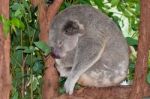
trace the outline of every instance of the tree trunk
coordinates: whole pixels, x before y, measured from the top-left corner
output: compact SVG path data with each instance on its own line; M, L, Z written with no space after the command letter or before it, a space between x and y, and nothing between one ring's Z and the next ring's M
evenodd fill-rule
M148 53L150 41L149 39L150 35L150 23L149 25L150 21L150 1L148 0L141 0L141 8L140 25L140 33L138 47L137 61L136 63L135 76L133 86L132 92L130 96L130 99L142 99L144 95L144 90L145 90L147 86L146 82L146 78L148 67L147 65L148 61Z
M7 36L7 37L8 38L4 37L3 33L4 35L2 28L3 26L0 22L0 99L9 99L11 87L11 82L10 67L10 35ZM8 19L9 17L9 0L0 0L0 15L2 15L6 18Z
M59 8L61 5L63 1L64 0L55 0L52 5L48 6L47 7L44 1L45 0L31 0L32 3L35 7L37 4L38 8L38 18L40 26L40 33L39 37L41 41L43 41L47 43L48 41L48 33L51 22L53 18L59 9ZM42 99L53 99L57 96L58 80L58 74L56 70L56 68L54 68L54 61L52 57L51 56L47 58L45 58L45 68L46 68L44 73L43 82L42 95Z

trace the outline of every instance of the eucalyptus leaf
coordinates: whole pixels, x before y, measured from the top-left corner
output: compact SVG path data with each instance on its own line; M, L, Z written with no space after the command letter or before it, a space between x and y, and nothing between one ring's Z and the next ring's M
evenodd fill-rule
M49 46L44 42L42 41L37 41L39 42L34 42L34 43L36 46L37 47L44 52L44 55L48 55L49 54L51 50Z
M150 70L147 76L147 81L150 85Z
M15 88L11 88L14 90L12 90L13 94L12 92L12 98L10 99L19 99L18 95L19 97L19 95L16 89Z
M23 22L16 18L12 18L14 19L11 19L10 23L11 21L11 25L13 25L17 27L18 28L20 28L24 30L25 26Z
M3 23L3 29L4 35L6 38L9 33L10 29L10 21L9 20L5 20Z
M3 26L3 31L6 38L10 30L10 26L9 23L4 23Z
M20 5L19 3L15 3L11 6L9 7L13 10L15 10L19 9Z
M91 4L90 1L91 0L77 0L78 3L83 4ZM74 0L74 1L75 1L76 0ZM101 0L101 1L102 1L103 0Z
M60 87L59 89L59 93L62 94L64 94L66 92L64 87Z
M36 61L33 67L33 72L38 73L42 73L43 68L43 64L42 61L41 63L39 59L38 61Z
M14 66L21 66L23 61L23 50L17 50L11 54L11 65Z
M130 46L137 45L138 44L138 40L134 39L130 37L126 37L126 39L128 43Z
M32 91L36 90L38 86L39 83L37 78L33 76L32 79L33 77L31 84L32 82Z
M23 52L26 53L28 53L29 54L34 52L35 50L36 49L32 46L28 47L26 47Z
M16 50L24 50L28 48L27 46L18 46L17 45Z
M27 54L26 59L26 64L31 67L33 67L36 60L36 56L35 58L32 54Z
M67 7L71 6L71 4L67 2L64 2L65 6Z
M19 16L17 17L21 18L23 15L23 14L19 8L14 14L15 17Z
M104 5L103 0L93 0L96 5L97 5L99 9L103 9L102 8Z
M3 18L1 14L0 16L0 22L2 22L2 18Z
M112 7L117 6L120 0L111 0L111 3Z

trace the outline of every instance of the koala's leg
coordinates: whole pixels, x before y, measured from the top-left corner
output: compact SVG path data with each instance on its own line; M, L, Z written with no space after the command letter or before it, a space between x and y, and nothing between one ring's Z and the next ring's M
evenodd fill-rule
M64 86L66 90L66 93L72 94L73 92L74 87L80 76L86 71L95 63L99 60L105 48L106 42L106 40L100 41L99 39L99 42L96 40L91 39L87 38L80 42L79 43L78 47L76 52L75 59L73 66L69 75L66 81Z

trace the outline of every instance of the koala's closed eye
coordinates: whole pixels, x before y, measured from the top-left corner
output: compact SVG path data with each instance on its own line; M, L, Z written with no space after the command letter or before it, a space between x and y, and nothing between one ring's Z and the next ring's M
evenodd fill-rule
M72 36L70 35L74 35L80 32L80 28L77 22L76 21L72 21L71 20L67 21L63 28L63 30L65 33L66 34Z

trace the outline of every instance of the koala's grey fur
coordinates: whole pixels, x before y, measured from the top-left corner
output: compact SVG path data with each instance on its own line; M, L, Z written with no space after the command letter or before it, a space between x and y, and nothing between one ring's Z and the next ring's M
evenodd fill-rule
M127 74L128 68L128 63L129 59L128 52L128 47L126 42L120 30L115 23L104 14L100 11L99 11L92 7L85 5L76 5L71 7L70 7L59 13L54 19L50 28L49 39L49 45L53 47L53 52L55 56L59 57L56 61L56 66L60 74L60 76L65 76L68 78L67 79L64 86L66 90L67 93L72 94L76 82L78 82L82 85L86 86L103 87L113 86L118 84L123 80L124 80Z

